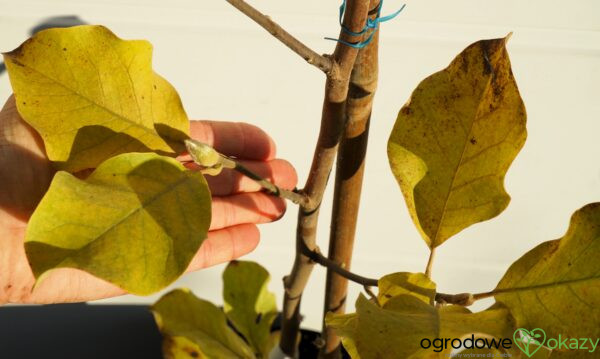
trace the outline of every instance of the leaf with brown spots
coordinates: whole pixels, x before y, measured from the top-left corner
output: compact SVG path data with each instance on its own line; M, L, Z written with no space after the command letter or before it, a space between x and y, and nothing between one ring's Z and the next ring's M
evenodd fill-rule
M404 195L412 218L429 247L434 249L452 236L471 225L495 217L505 209L510 199L503 186L504 176L526 139L526 117L525 108L512 73L510 62L505 46L507 38L479 41L471 45L455 58L447 68L430 76L421 82L414 91L409 101L400 111L388 143L388 155L391 167Z
M585 206L572 215L568 232L560 239L542 243L517 260L508 270L496 288L496 300L505 304L511 311L517 320L517 326L530 329L542 328L549 337L557 338L560 333L564 337L577 337L596 338L600 336L600 203L593 203Z
M16 49L3 54L16 100L19 113L43 138L47 155L59 168L72 172L87 168L94 168L104 160L121 153L154 151L166 154L173 154L183 150L182 140L189 136L189 122L176 91L169 83L151 69L152 45L146 41L123 41L105 27L85 25L67 28L53 28L39 32Z

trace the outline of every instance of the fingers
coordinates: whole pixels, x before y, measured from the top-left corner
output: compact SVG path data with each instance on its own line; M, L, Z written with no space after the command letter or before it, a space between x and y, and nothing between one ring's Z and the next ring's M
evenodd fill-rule
M259 242L260 234L256 225L250 224L243 224L209 232L208 237L202 244L199 250L188 267L187 272L193 271L222 263L235 259L248 253L255 249Z
M295 170L288 161L278 159L266 162L248 161L237 161L255 173L281 188L290 190L296 187L297 181L297 175ZM224 169L218 176L206 176L211 192L215 196L223 196L245 192L255 192L261 190L261 186L255 181L240 173L234 170ZM185 166L192 169L199 167L194 163L189 163Z
M259 128L250 124L242 123L211 121L191 121L190 126L190 131L191 137L207 144L213 147L218 151L229 156L233 156L244 159L265 160L269 160L275 157L276 150L274 141L263 131Z
M285 213L286 207L285 200L262 192L240 194L224 197L213 197L212 206L212 219L210 227L210 231L241 224L257 224L271 222L280 218Z

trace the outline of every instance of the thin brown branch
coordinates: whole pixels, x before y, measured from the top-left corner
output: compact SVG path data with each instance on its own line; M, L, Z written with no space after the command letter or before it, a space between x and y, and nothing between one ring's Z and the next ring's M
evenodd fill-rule
M333 263L341 263L344 269L350 269L357 221L359 211L372 106L378 79L378 41L379 35L376 31L370 44L359 51L351 74L348 97L346 103L346 112L347 122L344 134L337 155L335 185L328 256ZM348 278L333 268L328 267L326 284L324 308L324 316L329 312L344 314L347 295ZM341 342L340 337L323 323L323 337L325 344L320 353L320 358L341 358ZM379 0L370 0L370 11L371 17L375 18L379 4Z
M271 20L269 16L265 15L244 1L242 0L225 0L229 3L257 23L277 39L300 56L310 64L318 68L327 74L331 72L333 65L332 60L328 57L320 55L305 45L272 20Z
M369 297L373 300L379 305L380 305L377 295L372 291L370 286L366 286L366 284L363 288L365 292L369 295Z
M513 293L526 291L547 288L556 285L555 283L546 284L526 287L495 289L491 291L473 294L467 293L454 294L436 293L435 297L436 301L445 304L455 304L459 305L468 306L474 303L475 301L487 298L492 297L498 294L509 293Z
M575 280L570 280L562 282L549 283L529 286L525 287L506 288L496 289L487 292L477 293L472 295L474 300L479 300L487 298L492 297L498 294L513 293L524 292L526 291L537 290L554 287L558 285L564 285L571 284L579 282L583 282L588 279L577 279Z
M233 169L239 172L248 177L256 182L260 185L271 194L292 201L292 202L301 206L310 206L310 198L306 195L300 192L283 189L279 187L273 183L263 178L250 170L236 161L231 160L236 164Z
M207 175L217 175L225 168L234 170L248 177L256 182L271 194L291 201L302 206L310 206L310 198L306 195L298 191L292 191L280 188L278 186L250 170L232 158L222 154L217 151L212 147L200 141L192 139L185 139L185 145L193 162L200 166L200 171Z
M310 206L300 206L296 234L296 253L294 263L290 274L284 278L284 285L285 289L280 347L287 356L294 357L296 353L296 340L299 332L300 320L300 303L303 292L315 264L309 257L302 253L302 245L313 251L316 247L316 237L319 209L335 157L340 139L344 129L345 117L345 107L350 76L358 51L357 49L338 43L331 59L333 60L332 69L328 74L325 86L325 95L320 130L314 154L310 172L303 191L310 197ZM343 22L345 27L356 32L360 31L365 25L369 6L369 0L353 0L348 2ZM340 38L349 42L353 42L359 39L340 31Z
M378 280L358 275L344 268L337 263L326 257L322 255L318 247L312 250L308 249L305 245L302 248L302 253L313 261L321 265L343 277L358 284L360 284L366 287L378 286Z

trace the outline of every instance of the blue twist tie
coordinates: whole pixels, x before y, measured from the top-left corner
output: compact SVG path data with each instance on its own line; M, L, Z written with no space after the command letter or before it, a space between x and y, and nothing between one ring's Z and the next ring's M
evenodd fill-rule
M347 28L343 24L343 17L346 7L346 0L343 0L339 10L339 22L343 32L353 36L359 36L365 34L370 28L372 30L368 38L362 42L356 43L350 43L340 39L325 37L325 39L335 41L351 47L359 49L363 48L371 42L375 32L379 29L379 24L393 19L405 8L406 4L405 4L398 10L394 13L386 16L381 17L381 11L383 4L383 0L380 1L375 19L368 18L365 27L359 32L354 32Z

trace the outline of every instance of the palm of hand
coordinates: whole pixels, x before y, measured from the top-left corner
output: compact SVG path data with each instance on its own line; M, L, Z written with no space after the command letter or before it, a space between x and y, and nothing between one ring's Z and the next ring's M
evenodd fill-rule
M48 188L55 172L45 153L42 139L18 114L12 95L0 113L0 304L6 302L29 302L44 303L91 300L123 294L121 289L81 271L73 269L61 269L54 271L32 292L34 281L23 248L23 242L27 221ZM259 233L256 224L272 221L280 217L285 212L285 201L260 192L260 187L250 180L230 171L224 171L219 176L207 178L213 197L212 220L209 235L188 267L188 272L234 259L252 251L259 242ZM260 129L247 124L206 121L194 121L191 125L191 136L214 147L224 154L237 157L244 165L283 188L290 189L296 185L297 178L294 169L286 161L275 159L275 147L273 141ZM185 155L179 159L189 167L195 167ZM83 177L88 173L79 173Z

